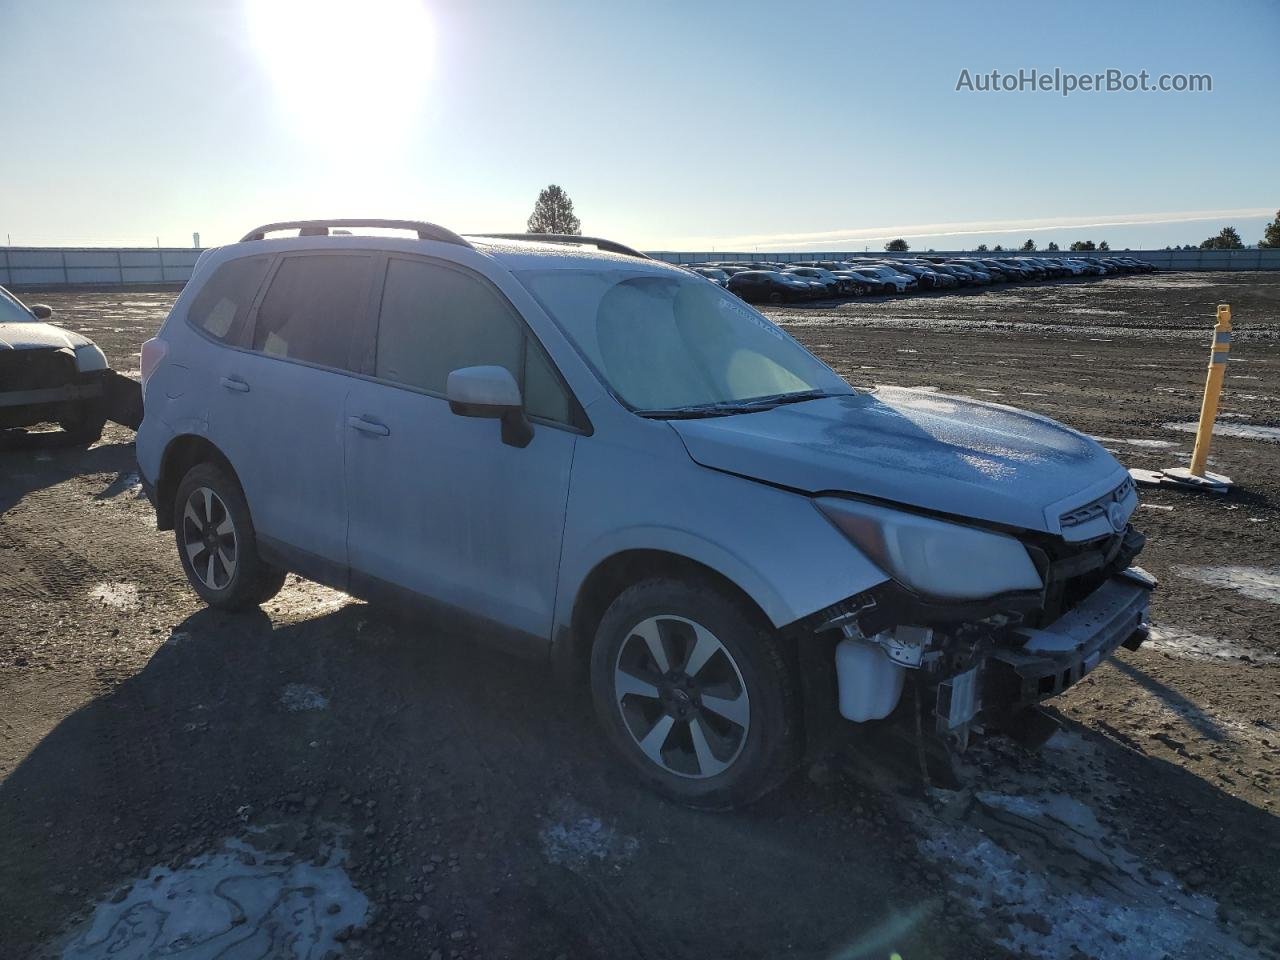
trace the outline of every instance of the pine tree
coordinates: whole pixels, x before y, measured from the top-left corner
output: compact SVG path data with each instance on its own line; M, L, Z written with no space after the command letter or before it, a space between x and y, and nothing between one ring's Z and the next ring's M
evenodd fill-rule
M1051 242L1047 245L1046 250L1052 252L1057 252L1060 250L1059 245L1055 242Z
M527 222L528 233L581 235L581 222L574 213L573 203L567 194L559 185L551 184L539 192L534 209Z
M1021 247L1021 251L1026 252L1032 252L1036 250L1037 246L1034 240L1029 238Z
M1278 211L1275 219L1265 227L1263 239L1258 244L1260 248L1269 248L1273 249L1280 248L1280 211Z
M886 244L884 249L888 252L905 252L909 250L909 246L904 239L899 238L890 241Z

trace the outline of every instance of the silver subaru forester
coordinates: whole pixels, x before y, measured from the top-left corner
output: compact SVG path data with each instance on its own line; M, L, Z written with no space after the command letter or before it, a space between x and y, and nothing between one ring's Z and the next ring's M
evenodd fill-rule
M1144 539L1128 524L1138 498L1127 472L1094 440L1043 417L1000 405L906 389L853 387L761 314L712 282L611 241L580 237L463 236L424 221L326 221L274 223L203 255L158 335L142 349L145 415L136 444L142 478L194 590L211 605L235 610L262 603L281 589L287 570L371 600L418 609L464 637L488 640L554 666L567 681L588 687L602 726L619 753L654 787L687 804L724 808L767 792L835 729L905 715L958 746L974 731L1020 732L1036 717L1035 704L1074 683L1122 643L1135 648L1146 636L1151 578L1131 564Z

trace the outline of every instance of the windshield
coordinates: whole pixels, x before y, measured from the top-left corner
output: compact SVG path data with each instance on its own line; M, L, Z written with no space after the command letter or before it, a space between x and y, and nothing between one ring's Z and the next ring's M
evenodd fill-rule
M36 318L14 297L4 288L0 286L0 323L13 322L33 322Z
M637 411L667 411L681 408L707 407L802 394L851 393L848 384L781 330L736 297L711 284L669 274L638 274L633 271L569 270L517 271L517 277L555 320L616 396Z

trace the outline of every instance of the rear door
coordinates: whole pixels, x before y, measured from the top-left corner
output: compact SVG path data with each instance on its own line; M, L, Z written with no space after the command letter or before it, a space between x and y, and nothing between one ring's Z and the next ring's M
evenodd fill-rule
M580 421L566 386L514 308L486 278L456 265L416 257L390 257L379 307L373 379L354 382L346 401L346 473L350 504L348 543L353 588L365 581L371 594L389 586L436 602L445 613L464 614L473 625L499 625L495 637L539 644L550 636L570 471ZM501 365L513 372L535 432L525 448L503 443L499 421L453 415L444 394L450 371L476 365Z
M210 431L216 443L227 453L241 480L258 535L267 547L283 551L294 567L335 586L345 584L347 508L343 467L344 403L352 382L353 358L365 354L358 333L366 330L375 254L310 252L282 256L277 263L247 328L242 349L219 351L219 368L214 379Z

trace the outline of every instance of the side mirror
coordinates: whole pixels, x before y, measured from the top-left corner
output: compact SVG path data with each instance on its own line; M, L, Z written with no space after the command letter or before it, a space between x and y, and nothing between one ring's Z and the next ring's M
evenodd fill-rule
M52 317L53 313L52 309L48 305L42 304L32 304L29 309L36 319L41 320L46 320Z
M506 368L498 366L473 366L452 371L447 377L446 394L452 412L459 416L500 419L501 423L501 436L503 442L516 447L526 447L533 437L532 427L524 414L520 390L513 376Z

